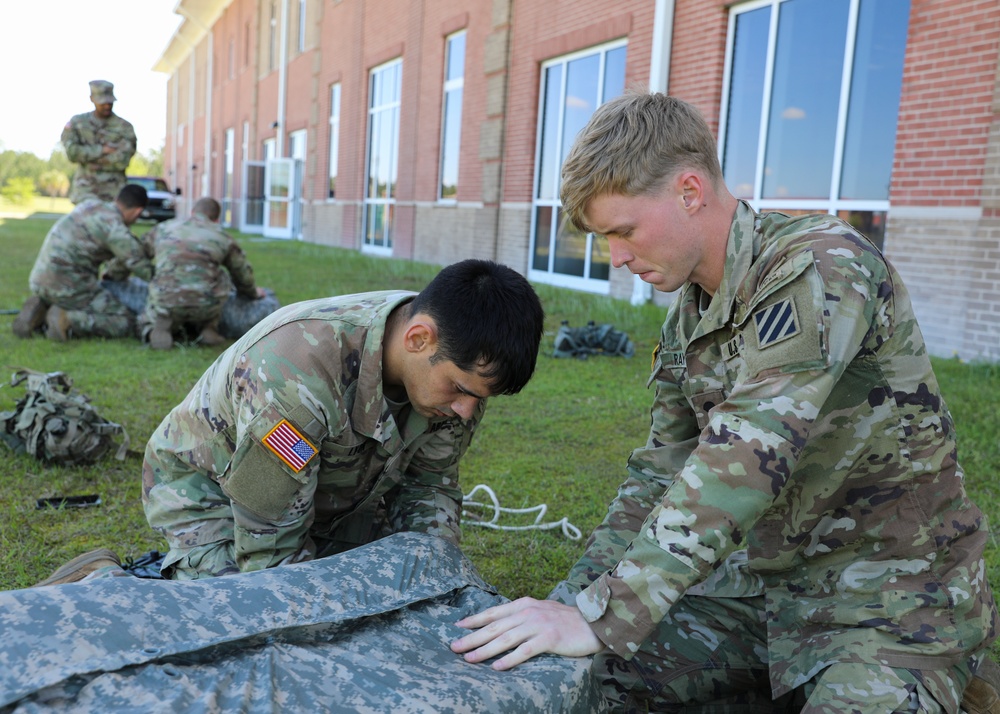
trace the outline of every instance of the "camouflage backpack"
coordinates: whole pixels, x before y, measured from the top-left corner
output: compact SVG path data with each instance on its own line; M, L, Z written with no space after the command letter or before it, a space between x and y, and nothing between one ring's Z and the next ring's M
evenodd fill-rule
M26 382L26 393L16 404L14 410L0 412L0 438L17 452L26 452L43 461L61 465L89 464L95 462L114 445L113 437L120 434L124 439L115 456L119 460L124 460L129 443L129 438L123 426L101 418L87 396L73 389L71 378L62 372L43 373L27 369L20 369L13 374L10 384L16 386Z
M596 325L594 321L589 321L585 327L571 328L567 320L563 320L554 340L554 351L553 356L558 358L573 357L584 359L591 355L601 355L631 357L635 354L635 346L626 333L616 330L609 324Z

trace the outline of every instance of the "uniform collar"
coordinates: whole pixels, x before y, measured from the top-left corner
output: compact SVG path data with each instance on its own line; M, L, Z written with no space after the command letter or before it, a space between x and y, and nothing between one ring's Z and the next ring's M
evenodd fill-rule
M682 303L678 306L686 316L695 316L697 323L687 341L692 340L726 326L734 314L737 291L749 272L755 256L759 249L759 235L756 229L757 215L745 201L739 200L731 225L727 245L723 279L703 314L700 310L700 302L705 294L701 287L691 283L686 283L679 298Z

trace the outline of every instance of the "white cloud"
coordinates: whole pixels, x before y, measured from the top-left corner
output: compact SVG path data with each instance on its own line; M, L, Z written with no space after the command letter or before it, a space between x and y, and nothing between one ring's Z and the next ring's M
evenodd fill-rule
M794 120L806 119L806 111L797 107L788 107L782 111L781 115L783 119Z

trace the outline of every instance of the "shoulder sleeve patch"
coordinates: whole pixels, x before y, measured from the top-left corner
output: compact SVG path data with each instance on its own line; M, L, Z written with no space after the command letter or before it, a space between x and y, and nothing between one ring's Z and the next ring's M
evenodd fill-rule
M800 332L800 326L796 315L795 304L793 297L789 297L773 303L753 313L754 326L756 330L758 345L762 349L792 337Z
M269 406L255 417L238 444L227 472L220 481L224 493L235 502L273 524L287 511L299 494L309 489L314 478L312 465L319 449L273 406Z
M283 419L262 439L263 444L295 472L300 472L317 453L316 448L297 431L288 421Z
M770 294L757 296L756 304L750 309L750 319L743 325L744 357L750 376L770 369L781 369L791 372L822 368L826 366L826 351L823 343L825 328L823 322L823 288L813 267L809 266L791 281L781 285L776 284Z

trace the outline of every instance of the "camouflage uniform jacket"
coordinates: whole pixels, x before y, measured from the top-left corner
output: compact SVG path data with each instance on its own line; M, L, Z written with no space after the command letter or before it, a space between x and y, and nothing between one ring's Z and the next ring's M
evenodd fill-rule
M126 182L126 170L137 148L137 142L133 127L129 122L114 114L107 119L99 118L91 111L73 116L63 129L61 140L69 160L79 165L74 174L70 199L77 204L88 198L97 198L104 201L113 201ZM103 148L108 144L115 149L106 155Z
M151 265L140 242L127 227L116 204L87 199L53 226L44 240L29 277L31 292L52 303L61 304L76 297L93 293L101 289L98 280L100 265L115 258L130 271L147 280L151 273Z
M384 395L382 380L383 338L390 311L413 298L413 293L395 291L332 297L289 305L266 317L222 354L155 431L146 449L146 462L156 462L163 471L152 476L144 466L144 501L149 522L184 523L184 547L196 548L219 540L220 529L232 528L237 566L246 572L315 556L313 537L358 543L367 541L373 513L385 499L386 518L395 531L420 531L457 543L460 535L459 463L486 408L484 399L469 422L456 418L425 419L405 404L393 408ZM184 553L170 551L164 565L176 563Z
M257 297L253 270L242 248L214 222L197 213L186 219L177 219L159 224L145 235L143 240L147 253L153 256L154 276L149 285L148 306L156 313L168 314L171 307L205 307L220 306L229 298L231 285L235 286L239 295L252 299Z
M630 658L676 601L725 561L718 585L730 595L764 590L772 690L776 697L806 682L824 665L835 662L878 663L894 667L940 669L961 661L994 639L996 614L982 556L988 534L985 516L966 496L952 419L942 399L908 296L898 274L869 241L834 216L757 215L741 201L730 231L723 281L713 297L694 284L686 284L667 314L649 382L657 384L649 440L629 458L629 477L571 576L584 586L575 602L600 639L619 656ZM740 548L748 548L744 564L725 559Z

